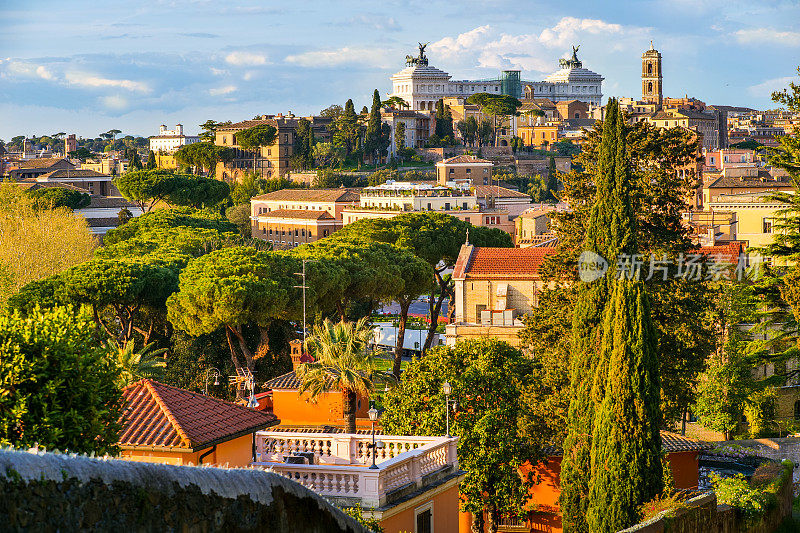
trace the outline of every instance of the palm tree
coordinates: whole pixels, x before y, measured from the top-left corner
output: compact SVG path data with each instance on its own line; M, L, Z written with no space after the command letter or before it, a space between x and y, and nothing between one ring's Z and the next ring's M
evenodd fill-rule
M144 378L153 379L157 380L162 378L166 364L166 359L161 356L168 350L164 349L152 350L155 343L148 344L137 352L133 341L129 341L117 347L117 359L121 369L120 378L120 386L124 387Z
M301 364L298 368L298 375L301 379L300 394L308 392L312 402L323 392L340 389L344 396L344 413L346 421L346 431L354 434L356 430L355 421L356 402L357 394L370 394L377 384L394 384L396 380L392 374L377 369L380 356L368 348L373 332L366 319L363 318L357 322L340 322L335 324L328 319L314 328L313 334L306 342L306 347L311 355L315 357L315 362Z

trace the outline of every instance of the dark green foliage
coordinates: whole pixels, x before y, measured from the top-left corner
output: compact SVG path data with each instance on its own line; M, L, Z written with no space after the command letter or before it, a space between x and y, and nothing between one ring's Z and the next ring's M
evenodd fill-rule
M237 227L217 213L206 210L198 210L187 207L162 209L149 212L134 218L124 225L109 231L104 238L104 244L108 246L129 239L146 230L175 227L203 228L216 230L222 232L237 232Z
M479 127L477 120L472 115L457 123L457 127L465 145L474 146L477 139L477 135Z
M450 415L451 433L459 437L458 448L459 466L467 472L460 485L462 509L480 517L485 510L496 528L501 514L522 515L522 507L527 501L531 479L521 479L518 467L527 461L534 462L541 456L540 442L520 430L526 414L526 404L521 400L535 376L531 361L517 349L494 339L460 341L455 347L436 347L421 359L415 358L402 375L400 383L384 396L385 411L381 421L387 433L405 435L442 435L445 431L445 399L442 389L443 382L448 381L452 387L451 399L457 400L457 409Z
M233 149L228 147L217 146L209 142L200 142L182 146L174 153L175 161L182 165L195 168L195 173L200 173L199 171L207 170L209 174L213 174L218 163L231 161L235 153Z
M314 167L313 149L316 141L311 124L307 119L302 118L298 120L294 138L293 153L291 161L291 168L305 170Z
M90 316L64 308L45 311L31 311L26 318L16 314L0 316L0 444L24 448L38 444L46 448L83 453L115 453L121 412L121 393L116 384L119 371L109 349L102 345Z
M254 369L256 358L263 357L269 349L268 327L276 319L297 319L300 303L297 294L295 273L299 267L297 260L287 254L260 251L250 247L232 247L215 251L194 260L180 273L180 290L171 296L167 302L168 319L174 327L195 336L212 332L224 328L229 342L232 362L236 368ZM258 325L261 336L255 355L248 345L243 328L250 323ZM245 360L243 364L239 351Z
M250 203L243 203L231 206L226 211L226 218L232 223L238 227L240 235L244 237L248 237L252 235L252 223L250 219L251 209Z
M230 188L228 184L222 181L211 178L197 177L180 177L176 176L176 185L172 192L168 196L169 203L173 205L193 207L199 209L216 205L229 196L230 192Z
M599 367L608 369L604 391L605 395L597 413L592 434L591 477L587 521L591 531L612 533L631 526L639 521L639 507L662 492L663 484L661 453L658 365L655 350L655 332L651 323L648 297L641 282L628 280L620 280L615 283L604 325L603 354L610 356L606 365Z
M555 163L555 159L551 156L549 160L547 186L546 191L546 195L549 201L557 201L557 194L560 187L559 184L558 174Z
M574 144L568 139L563 139L553 144L553 146L559 156L570 157L579 153L580 153L581 149L579 145Z
M44 209L49 209L61 207L66 207L70 209L80 209L88 206L91 201L90 195L82 192L61 187L50 187L27 191L24 193L35 200L37 207Z
M382 150L384 149L381 131L381 114L380 116L381 104L380 95L377 89L374 89L372 107L370 111L365 133L364 146L365 153L368 154L377 162L377 158Z
M353 103L350 98L346 103L343 112L338 116L333 124L333 129L332 142L334 146L343 150L345 158L349 158L359 147L360 125L359 127L358 116L355 112Z
M148 170L152 170L157 168L157 163L155 154L153 150L149 150L148 160L145 167Z
M405 147L405 143L406 127L405 122L401 122L396 123L395 129L395 133L394 137L395 147L398 154L401 158L403 157L401 154Z
M258 148L262 146L268 146L273 144L276 139L277 131L274 126L267 124L260 124L236 133L236 141L239 146L245 150Z
M135 203L145 212L151 210L157 203L167 200L176 189L181 178L176 178L176 174L170 170L158 170L134 171L128 172L122 176L116 178L114 182L120 192L126 199Z
M62 290L62 283L60 277L56 275L29 283L24 286L15 294L8 298L8 307L11 312L19 312L21 316L26 317L38 308L45 309L49 309L60 306L66 306L69 302L65 297Z

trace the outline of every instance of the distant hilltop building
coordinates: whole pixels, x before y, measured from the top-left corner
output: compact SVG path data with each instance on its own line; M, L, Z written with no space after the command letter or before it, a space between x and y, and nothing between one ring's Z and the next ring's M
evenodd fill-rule
M182 124L177 124L174 130L168 130L166 125L160 125L158 135L149 137L150 145L150 150L154 152L172 152L183 146L199 142L199 136L189 136L184 134Z
M444 98L466 98L475 93L505 94L519 98L547 98L553 102L577 100L599 106L602 98L602 76L583 67L577 56L578 47L574 47L571 59L560 59L561 69L548 77L543 81L523 81L518 70L503 70L497 79L475 80L452 80L450 74L430 65L424 52L427 45L420 43L418 57L406 56L406 68L392 76L392 96L400 97L407 102L411 110L434 110L437 101Z

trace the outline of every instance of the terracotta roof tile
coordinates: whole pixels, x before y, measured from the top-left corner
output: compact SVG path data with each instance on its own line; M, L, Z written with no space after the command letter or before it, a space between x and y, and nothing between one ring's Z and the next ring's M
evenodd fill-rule
M792 182L767 179L740 177L723 177L717 179L707 186L710 188L746 188L789 189L793 187Z
M555 248L545 247L517 248L494 248L463 246L453 273L453 279L464 279L471 276L482 277L480 278L495 277L507 278L509 277L524 278L538 275L538 269L547 257L555 253Z
M112 177L108 174L101 173L90 169L60 169L42 175L38 177L38 180L51 179L76 178L108 178Z
M279 422L273 414L257 411L228 402L145 379L126 387L123 391L125 410L119 444L124 448L149 447L162 448L176 448L194 451L268 427Z
M740 255L743 253L743 243L734 241L724 245L711 246L707 247L701 247L699 250L700 253L710 258L714 259L734 265L738 264Z
M661 438L662 450L668 453L692 451L700 452L711 447L708 443L674 433L661 430ZM562 456L563 452L560 446L552 446L545 448L544 453L549 456Z
M436 164L444 164L442 165L451 164L488 164L492 165L493 163L489 160L478 158L476 156L464 154L445 159Z
M268 218L287 218L313 220L328 219L335 219L328 211L310 210L301 210L279 209L257 215L258 217L263 219Z
M524 198L530 200L530 196L521 192L511 189L494 185L475 185L476 192L476 196L481 197L513 198Z
M58 157L60 158L40 158L19 162L19 169L29 169L48 168L53 166L57 164L62 161L66 161L70 166L74 166L68 159Z
M337 189L283 189L256 196L251 200L268 200L291 201L342 202L357 202L360 198L360 194L352 189L339 188Z

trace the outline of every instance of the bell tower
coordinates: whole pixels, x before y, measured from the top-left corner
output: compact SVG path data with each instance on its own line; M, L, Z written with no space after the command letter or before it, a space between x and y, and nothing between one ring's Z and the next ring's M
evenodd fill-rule
M656 50L655 50L651 41L650 48L642 56L642 101L650 103L655 103L660 110L663 100L662 87L662 55Z

